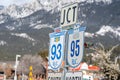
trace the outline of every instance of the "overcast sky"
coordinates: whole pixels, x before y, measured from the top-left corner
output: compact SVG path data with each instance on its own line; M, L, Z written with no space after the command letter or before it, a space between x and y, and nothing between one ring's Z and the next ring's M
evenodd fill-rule
M15 4L19 5L33 1L34 0L0 0L0 5L7 6L9 6L11 4Z

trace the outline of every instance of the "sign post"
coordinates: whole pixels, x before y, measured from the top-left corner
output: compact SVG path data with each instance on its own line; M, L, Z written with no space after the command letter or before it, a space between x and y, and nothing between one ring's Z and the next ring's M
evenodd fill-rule
M14 80L17 80L17 67L19 63L19 62L18 58L22 56L20 55L16 55L16 59L15 66L15 71Z
M76 25L74 24L78 21L77 20L78 4L77 3L70 5L62 8L61 15L60 23L60 27L63 29L67 29L71 28L68 26L72 26L72 28L73 28L75 29L65 30L63 31L58 29L58 28L54 31L57 31L49 34L50 39L49 54L49 66L50 66L52 70L57 71L61 66L63 60L64 60L63 75L60 74L62 73L48 73L48 80L73 80L71 79L76 80L82 80L82 72L73 72L75 73L69 72L67 71L67 67L71 67L74 68L78 66L82 60L83 55L84 39L84 32L86 28L87 27L80 27L80 23L78 26L78 24ZM75 25L75 26L74 28L73 25ZM66 28L67 27L69 28Z

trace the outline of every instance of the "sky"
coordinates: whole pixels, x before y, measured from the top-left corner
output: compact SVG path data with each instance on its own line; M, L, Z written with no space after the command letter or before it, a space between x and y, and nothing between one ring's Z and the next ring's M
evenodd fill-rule
M19 5L33 1L34 0L0 0L0 5L7 6L9 6L11 4L15 4Z

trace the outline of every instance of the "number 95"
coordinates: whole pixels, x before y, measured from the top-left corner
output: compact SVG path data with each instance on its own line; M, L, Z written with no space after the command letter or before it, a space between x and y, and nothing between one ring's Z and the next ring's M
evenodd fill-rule
M70 46L71 54L70 55L71 57L78 56L80 51L80 47L79 44L80 40L74 40L76 41L71 41L71 48Z

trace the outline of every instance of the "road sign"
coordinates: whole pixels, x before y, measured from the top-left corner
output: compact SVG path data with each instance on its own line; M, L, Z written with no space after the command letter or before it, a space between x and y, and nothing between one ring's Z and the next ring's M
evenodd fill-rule
M61 13L61 18L60 23L61 27L62 27L74 24L77 22L77 17L78 5L79 4L75 3L71 5L69 5L67 6L62 8Z
M58 70L60 67L61 66L64 54L64 47L65 39L65 35L66 31L63 31L58 33L53 32L55 33L51 33L49 34L50 38L50 42L49 53L49 63L50 67L54 70Z
M82 72L67 72L65 76L65 80L82 80L82 76L83 76Z
M48 80L62 80L62 73L48 73Z
M83 55L84 41L84 32L86 28L84 27L80 27L78 28L69 30L68 33L69 38L68 39L68 50L67 59L68 65L69 65L73 68L77 67L77 65L78 67L82 59Z

